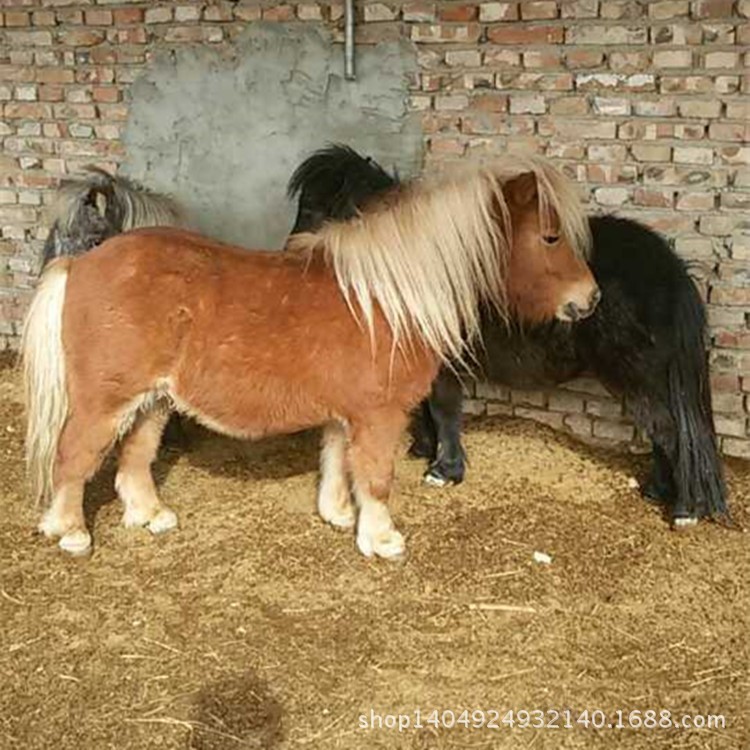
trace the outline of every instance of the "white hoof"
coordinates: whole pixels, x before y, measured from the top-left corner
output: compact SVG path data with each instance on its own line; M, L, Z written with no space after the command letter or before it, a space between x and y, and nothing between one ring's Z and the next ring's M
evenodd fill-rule
M152 534L156 535L163 534L178 527L178 518L175 512L169 508L165 507L157 513L157 515L148 522L147 527Z
M320 512L321 518L327 523L337 528L344 530L352 529L355 525L356 519L353 507L325 510Z
M56 518L54 518L49 512L44 514L38 526L38 531L48 538L57 538L63 536L65 532L65 530Z
M149 523L152 514L145 512L141 509L135 509L129 506L128 506L122 516L122 525L126 528L141 528L145 526Z
M397 559L403 556L405 552L405 542L403 536L397 530L393 529L371 536L365 533L358 534L357 539L357 545L361 553L368 558L376 555L385 559Z
M92 544L91 536L88 531L80 530L76 530L63 535L58 544L60 548L65 552L74 556L81 556L89 554Z
M423 480L424 484L435 487L442 488L448 485L450 483L445 478L428 472L424 475Z
M686 528L691 527L697 525L698 521L696 517L681 517L673 519L673 526L676 528Z

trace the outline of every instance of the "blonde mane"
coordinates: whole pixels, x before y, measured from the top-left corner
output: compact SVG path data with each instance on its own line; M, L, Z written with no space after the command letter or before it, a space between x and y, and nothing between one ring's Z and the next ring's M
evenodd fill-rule
M586 258L590 243L588 222L573 186L550 162L533 155L508 155L489 164L465 166L408 185L349 221L326 223L319 231L293 236L288 246L301 252L321 248L332 266L341 291L355 318L362 316L372 337L374 306L378 304L391 329L396 346L411 342L414 333L444 360L465 361L467 341L478 340L480 321L480 302L485 301L507 318L506 272L512 237L510 214L502 189L509 181L529 171L536 176L541 226L562 234L577 254Z

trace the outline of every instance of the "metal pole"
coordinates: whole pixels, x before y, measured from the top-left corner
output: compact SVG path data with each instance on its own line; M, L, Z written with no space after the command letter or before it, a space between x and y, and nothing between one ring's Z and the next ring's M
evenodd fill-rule
M355 80L354 45L354 31L355 17L354 0L345 0L345 79L350 80Z

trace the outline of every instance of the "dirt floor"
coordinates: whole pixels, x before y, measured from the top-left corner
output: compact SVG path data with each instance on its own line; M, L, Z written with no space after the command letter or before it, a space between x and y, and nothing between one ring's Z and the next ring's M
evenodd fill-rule
M643 459L592 450L539 426L507 420L473 422L465 438L472 465L466 484L442 491L421 485L422 462L404 459L399 463L394 518L408 540L409 556L403 563L369 561L358 555L351 535L325 527L314 514L318 436L309 434L247 444L196 432L187 452L165 451L157 469L164 498L180 515L181 529L161 538L122 528L110 468L90 488L87 501L96 547L90 560L69 559L34 532L36 513L24 497L21 406L15 374L6 369L0 375L0 748L231 750L235 748L750 748L750 541L748 534L704 523L691 533L671 533L658 510L644 502L631 484L647 468ZM727 729L592 729L575 723L583 709L608 712L671 708L674 714L724 714ZM501 721L508 709L570 709L574 728L511 729ZM431 710L498 710L497 729L435 728L426 721ZM728 465L734 515L742 528L750 520L750 465ZM424 729L361 729L359 715L413 714L420 708ZM535 551L550 555L552 563L534 562Z

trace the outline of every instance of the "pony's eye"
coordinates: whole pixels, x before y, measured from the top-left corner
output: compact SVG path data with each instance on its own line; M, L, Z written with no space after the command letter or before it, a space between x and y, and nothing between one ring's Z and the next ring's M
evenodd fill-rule
M551 245L556 243L560 240L558 235L545 235L542 239L545 244Z

